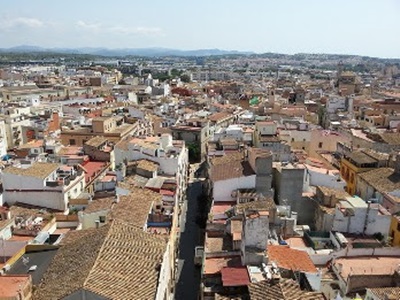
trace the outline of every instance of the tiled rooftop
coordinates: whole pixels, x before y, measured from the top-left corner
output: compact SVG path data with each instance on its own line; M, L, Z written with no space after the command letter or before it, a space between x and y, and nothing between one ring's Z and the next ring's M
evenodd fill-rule
M366 274L371 275L390 275L394 273L397 269L397 267L400 263L400 257L380 257L376 256L374 257L340 258L335 260L334 265L337 266L341 266L340 276L346 281L350 275L362 275Z
M29 279L30 275L28 274L26 275L14 275L0 276L0 297L4 299L16 299L18 294L22 287L24 287L29 281Z
M373 158L377 160L388 160L389 156L387 153L383 153L372 150L367 148L368 149L364 149L361 151Z
M247 203L241 203L236 205L236 210L239 212L244 212L244 211L249 209L254 210L268 210L275 209L276 207L276 205L273 199L271 198L267 198L267 199L255 201L245 202Z
M159 141L158 137L146 137L145 139L135 138L131 139L129 143L135 145L137 145L143 148L152 149L154 150L159 148Z
M296 282L290 279L282 279L276 284L272 284L266 281L257 282L249 285L249 292L251 300L299 300L323 300L325 299L323 295L319 293L309 292L302 291L299 286Z
M324 196L330 196L334 195L338 200L344 200L348 197L350 197L350 195L345 191L341 189L336 189L323 186L317 186L317 190L318 189L322 192Z
M42 147L44 144L44 140L36 140L29 142L18 147L20 149L28 149Z
M157 236L144 232L140 229L134 227L124 223L117 222L112 224L103 244L95 264L85 282L85 288L95 293L111 299L129 299L135 294L134 298L140 300L154 299L158 282L158 271L167 244Z
M64 146L66 147L61 147L61 148L57 154L60 155L77 155L82 152L82 147L74 146Z
M233 178L237 178L245 176L250 176L255 174L249 163L243 159L243 153L238 152L234 152L220 157L216 157L211 159L211 179L214 181L225 180Z
M83 212L85 213L83 214L87 214L100 211L111 209L111 207L114 201L115 201L115 197L107 197L105 198L101 198L93 200L90 202L89 203Z
M227 112L218 112L220 113L215 113L209 116L208 119L213 122L217 122L226 118L230 116L231 116L233 115Z
M380 192L390 192L395 190L400 189L400 174L396 174L392 168L379 168L361 173L358 176L364 180L370 185Z
M281 268L289 270L305 272L310 273L317 273L317 269L306 252L290 248L291 247L285 246L269 245L267 249L268 253L269 260L275 262L279 268Z
M369 290L373 296L374 295L376 298L377 299L400 299L400 287L384 287L380 288L368 288L367 291Z
M87 183L91 181L95 176L99 174L99 172L103 171L106 165L106 163L105 162L93 161L89 161L82 165L85 171L85 180Z
M9 173L9 174L25 176L34 177L42 179L44 179L48 176L53 172L56 171L59 166L59 164L54 163L34 162L30 167L26 168L20 168L12 166L8 167L2 171L4 172L2 173Z
M120 198L119 203L116 204L110 212L110 217L130 224L141 228L145 225L152 202L158 202L162 201L162 195L156 192L151 191L151 190L134 187L129 187L130 192L129 195L121 195Z
M109 230L109 226L104 226L99 229L92 229L70 232L62 242L62 246L57 253L45 274L40 285L34 294L34 299L61 299L83 287L85 281L91 269L94 265L102 244Z
M224 287L233 286L246 286L250 284L250 280L248 272L246 267L226 267L221 270L221 272L222 282Z
M156 163L149 160L143 159L142 159L138 161L137 168L151 172L157 171L159 167L160 166Z
M390 132L386 132L384 133L368 133L367 136L371 139L377 142L384 143L391 145L400 145L400 135L398 132L394 132L388 133Z
M213 275L217 274L221 272L222 268L227 267L238 267L242 266L241 264L241 260L240 256L232 256L230 257L210 258L206 258L204 264L204 275Z
M377 160L366 154L360 151L355 151L357 152L352 152L347 158L348 160L353 161L359 164L372 164L377 162Z
M94 147L98 147L103 144L108 140L102 136L97 136L95 137L94 137L89 140L85 143L86 145Z
M205 246L205 251L208 253L218 252L227 251L231 251L232 249L232 238L228 235L224 234L226 235L219 237L206 237Z
M154 299L156 291L158 278L158 270L166 246L165 242L157 237L131 225L121 222L114 221L112 224L104 226L99 229L92 229L69 233L64 241L63 245L57 253L45 275L41 284L34 294L34 299L61 299L81 289L85 289L107 299L130 299L134 294L136 299Z

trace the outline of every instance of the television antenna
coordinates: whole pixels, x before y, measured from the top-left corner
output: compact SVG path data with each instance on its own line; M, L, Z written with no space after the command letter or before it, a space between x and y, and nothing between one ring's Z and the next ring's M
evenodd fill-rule
M24 265L24 266L28 267L29 259L29 257L26 257L22 256L22 261Z

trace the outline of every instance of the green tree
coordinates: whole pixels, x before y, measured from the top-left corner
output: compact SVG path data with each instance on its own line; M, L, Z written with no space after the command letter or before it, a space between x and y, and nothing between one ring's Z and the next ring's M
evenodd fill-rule
M190 76L186 74L183 74L180 78L182 82L188 83L189 81L190 83Z
M189 161L191 162L195 162L200 161L200 157L201 153L199 145L195 143L188 143L187 146L189 153Z

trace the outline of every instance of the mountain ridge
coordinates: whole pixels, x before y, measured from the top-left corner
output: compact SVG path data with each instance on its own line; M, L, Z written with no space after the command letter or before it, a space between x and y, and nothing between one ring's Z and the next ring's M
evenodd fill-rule
M26 45L17 46L6 48L0 48L0 52L8 52L25 53L34 52L75 54L87 54L105 56L145 56L149 57L166 56L201 56L224 55L246 55L255 54L254 52L246 51L211 49L180 50L176 49L159 47L139 48L115 48L115 49L103 47L83 47L75 48L61 47L47 48L38 46Z

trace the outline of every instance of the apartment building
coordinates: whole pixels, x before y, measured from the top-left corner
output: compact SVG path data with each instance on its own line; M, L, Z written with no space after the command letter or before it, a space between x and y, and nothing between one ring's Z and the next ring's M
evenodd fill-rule
M207 151L206 149L208 141L210 137L209 127L209 123L207 119L193 118L190 119L186 120L182 123L172 126L171 127L172 135L174 139L179 140L184 140L187 146L190 150L189 157L191 161L204 161Z
M139 125L138 123L132 124L125 123L123 117L112 116L114 117L97 117L92 119L92 125L81 126L79 125L63 126L60 136L62 145L82 146L88 141L92 138L98 136L102 136L106 138L111 142L115 143L125 138L134 134L137 130Z
M273 154L273 161L291 161L291 147L286 143L280 140L277 134L277 123L274 121L259 121L255 123L254 136L253 142L255 147L271 151Z
M183 201L183 193L186 189L186 178L188 167L188 149L187 149L184 141L173 140L171 134L164 134L160 137L134 138L130 140L123 141L115 145L115 163L117 167L128 162L143 160L148 160L158 164L158 175L170 177L174 177L179 188L178 200Z
M22 164L18 166L10 166L4 169L2 173L3 190L3 197L4 201L11 205L17 202L62 211L66 211L68 208L69 200L78 197L84 190L86 185L84 173L82 169L51 163L35 162L31 164Z

